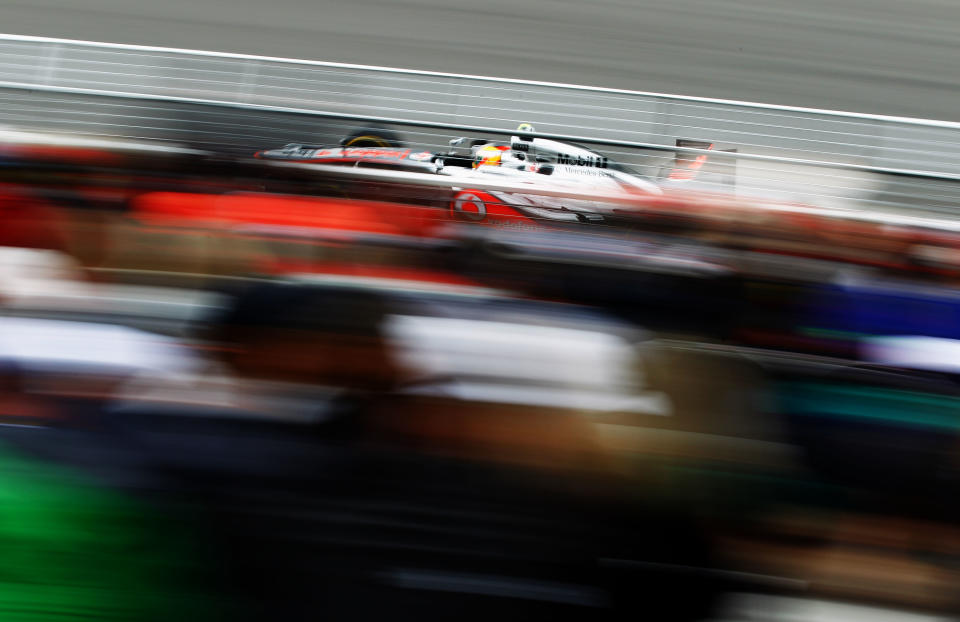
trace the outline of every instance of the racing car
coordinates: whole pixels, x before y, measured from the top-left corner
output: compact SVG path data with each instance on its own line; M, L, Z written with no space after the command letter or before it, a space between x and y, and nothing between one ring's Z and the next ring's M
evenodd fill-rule
M656 182L631 168L584 146L533 136L534 128L525 122L507 142L462 138L451 140L447 152L419 151L405 147L394 133L382 130L363 130L353 133L335 147L295 143L276 149L257 152L256 158L301 163L348 166L453 177L459 182L442 202L456 219L494 226L538 229L542 224L605 222L613 212L611 204L599 197L612 196L634 197L662 194L661 185L681 183L696 179L706 160L706 156L678 157L673 166ZM512 191L482 189L491 183L518 189ZM598 200L561 196L565 191L573 195L596 195ZM677 145L712 149L712 143L681 144Z

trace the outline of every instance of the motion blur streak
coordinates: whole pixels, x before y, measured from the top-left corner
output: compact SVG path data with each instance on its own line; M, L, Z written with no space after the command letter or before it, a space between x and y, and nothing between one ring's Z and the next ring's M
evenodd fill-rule
M36 622L82 617L100 620L552 620L560 618L735 622L747 620L938 620L958 615L960 403L960 249L956 181L808 169L793 178L775 167L743 166L713 136L670 136L653 155L635 150L602 151L536 134L537 119L515 119L513 135L404 137L405 129L284 116L282 132L264 131L258 111L199 106L224 149L166 144L162 127L152 141L7 131L0 136L0 544L0 618ZM4 8L5 28L39 34L238 51L522 77L951 119L955 12L928 1L910 7L765 3L500 2L470 8L403 1L327 5L179 2L139 7L113 0L43 1ZM185 135L202 126L185 104L161 110ZM841 201L810 179L830 176L857 189ZM125 118L99 108L94 117L120 135ZM87 100L52 97L47 115Z

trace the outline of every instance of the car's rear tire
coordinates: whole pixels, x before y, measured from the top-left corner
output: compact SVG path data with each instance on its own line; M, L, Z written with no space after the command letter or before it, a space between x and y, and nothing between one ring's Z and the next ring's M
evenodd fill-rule
M341 141L341 145L345 147L403 147L405 144L401 136L397 133L386 128L370 127L357 129L353 131L345 138Z

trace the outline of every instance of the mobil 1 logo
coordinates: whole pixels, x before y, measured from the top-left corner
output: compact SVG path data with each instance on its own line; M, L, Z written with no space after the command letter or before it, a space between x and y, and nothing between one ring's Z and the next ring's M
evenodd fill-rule
M579 155L573 155L562 153L557 153L557 163L562 164L576 166L582 166L600 168L607 168L608 160L605 156Z

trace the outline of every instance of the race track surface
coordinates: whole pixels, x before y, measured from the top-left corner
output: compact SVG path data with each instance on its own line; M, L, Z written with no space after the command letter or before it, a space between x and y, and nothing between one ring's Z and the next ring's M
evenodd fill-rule
M885 114L960 121L955 95L960 78L960 8L950 0L803 0L669 0L488 0L484 2L428 0L168 0L158 2L139 0L0 0L0 31L11 33L202 49L542 80Z

